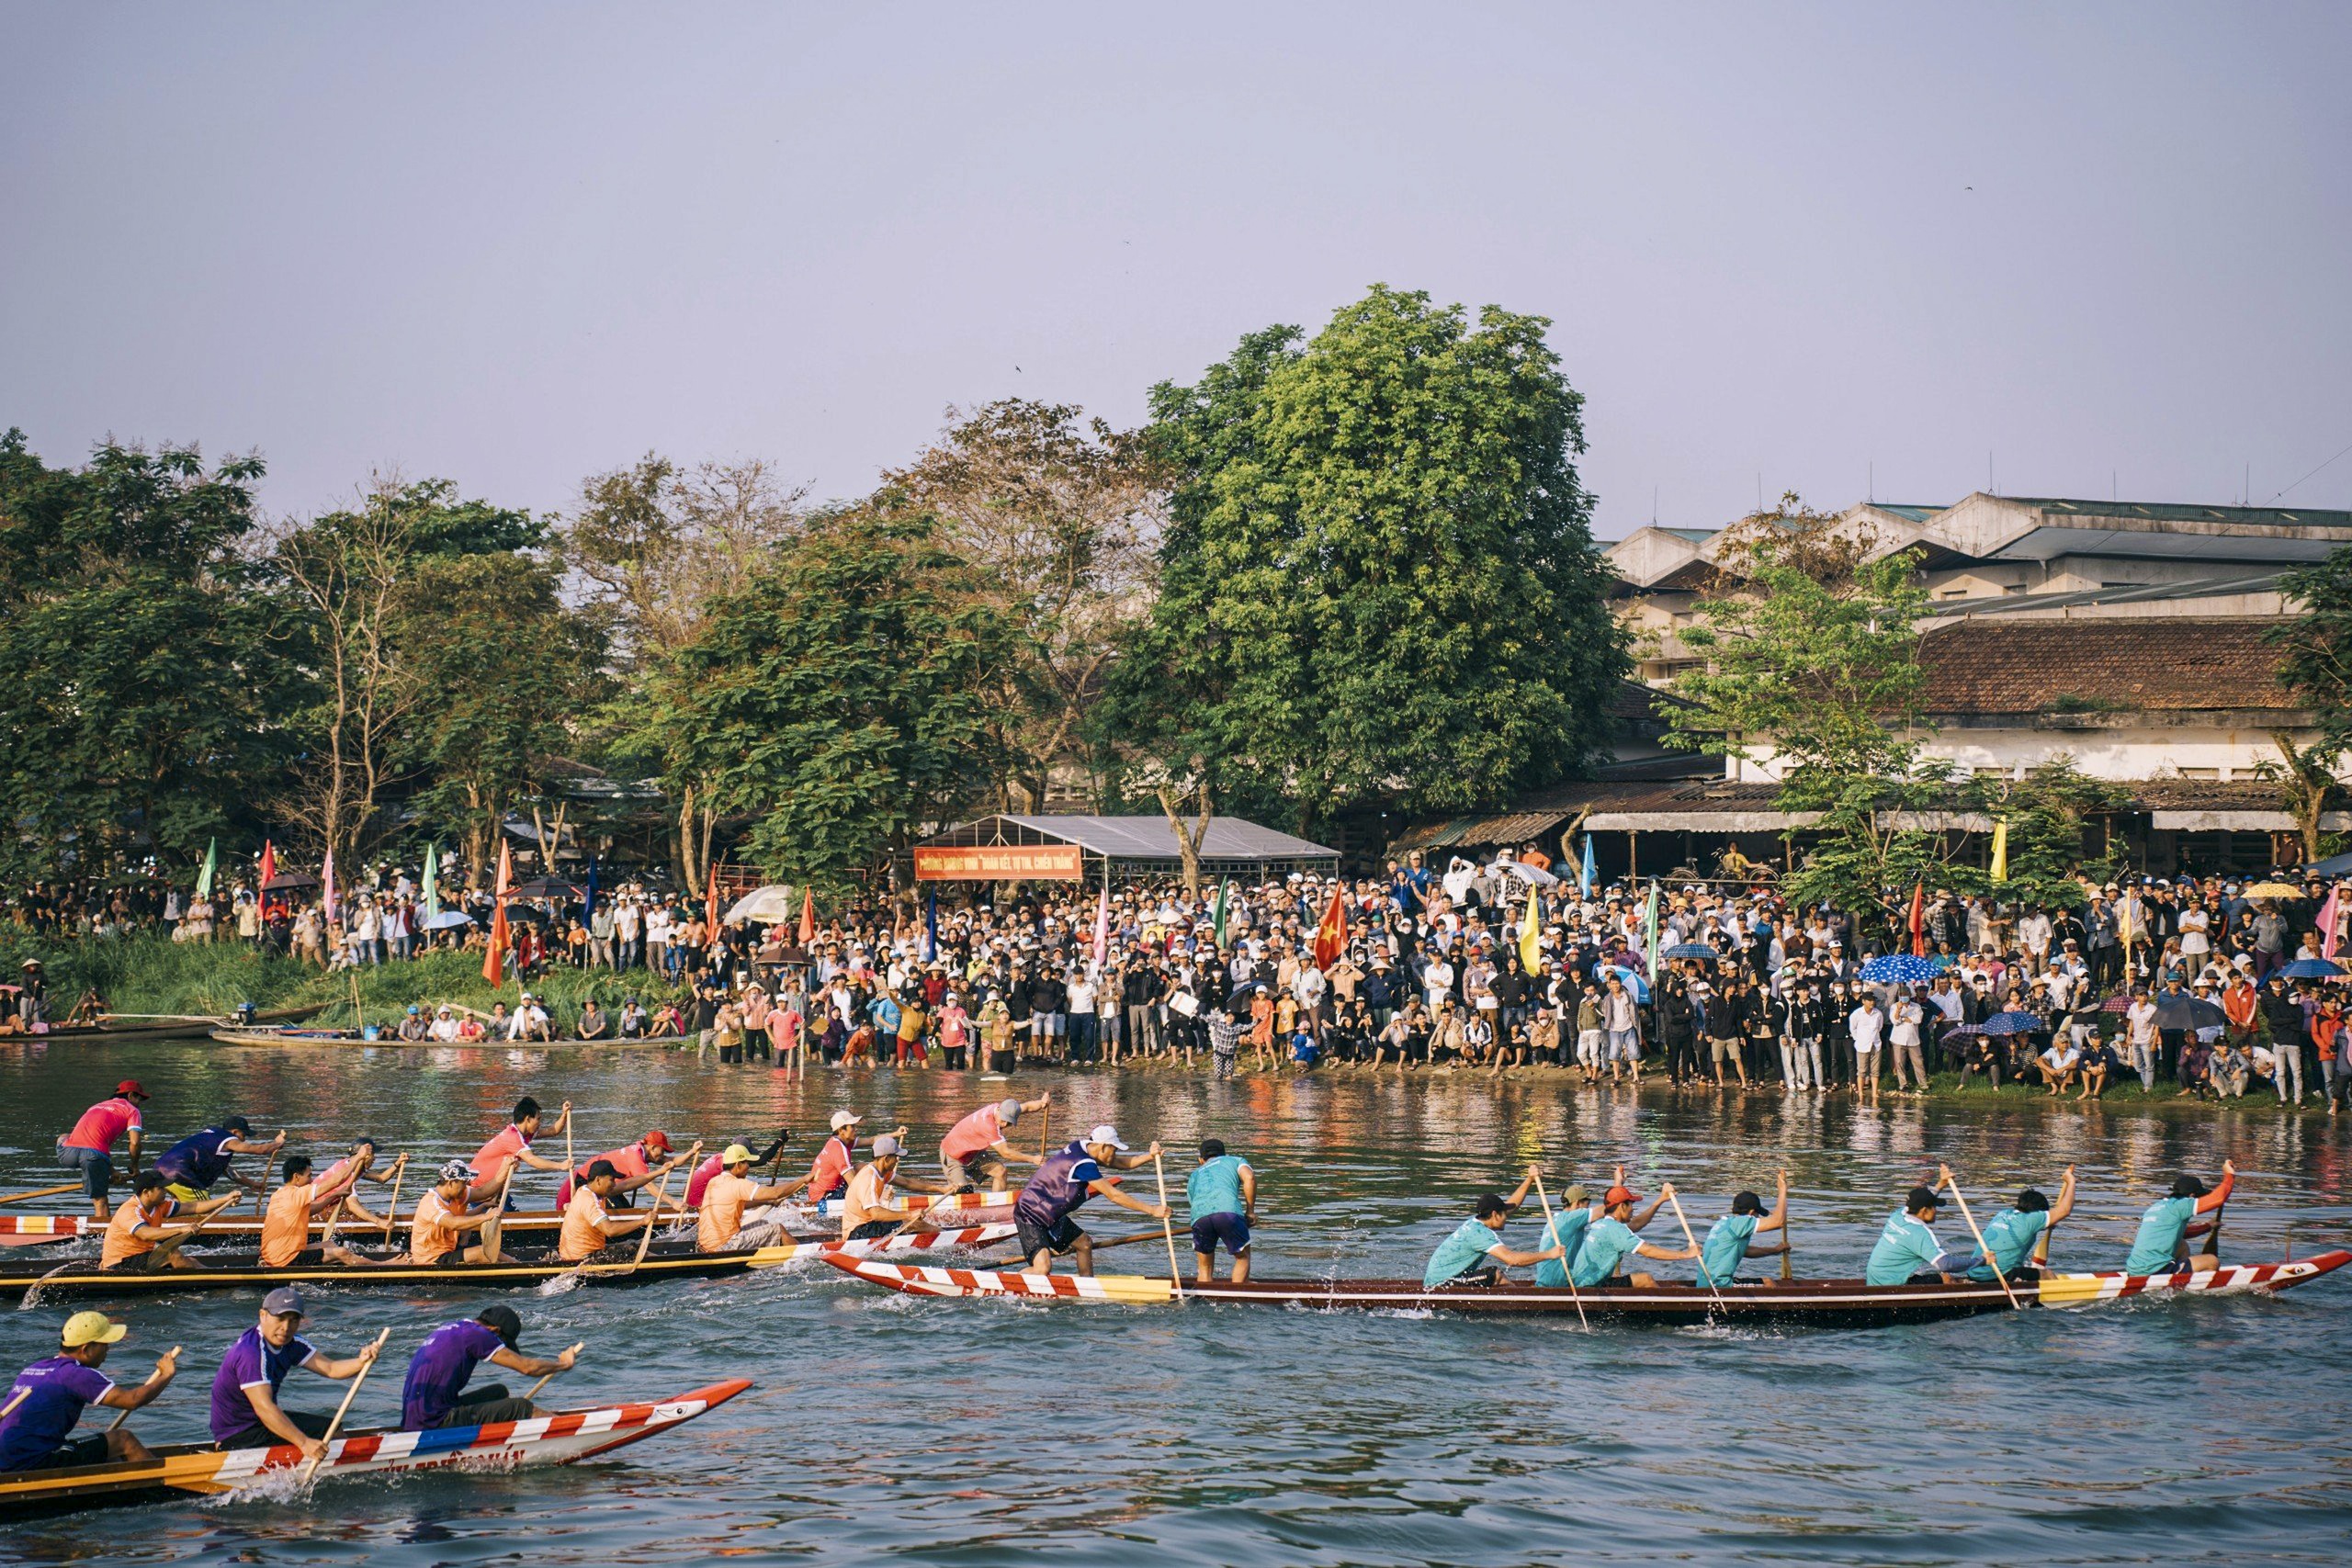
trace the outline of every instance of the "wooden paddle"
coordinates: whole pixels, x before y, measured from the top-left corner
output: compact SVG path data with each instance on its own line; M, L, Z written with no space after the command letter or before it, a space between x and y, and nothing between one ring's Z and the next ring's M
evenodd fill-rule
M1720 1310L1726 1310L1711 1270L1705 1263L1702 1252L1689 1224L1676 1193L1669 1182L1665 1185L1668 1201L1677 1215L1678 1221L1686 1236L1686 1243L1697 1257L1700 1273L1707 1284L1715 1307Z
M1781 1175L1781 1224L1782 1248L1780 1262L1780 1279L1785 1283L1792 1280L1792 1244L1786 1196L1785 1177L1784 1171Z
M1553 1245L1563 1245L1557 1231L1551 1205L1539 1169L1535 1174L1536 1186L1545 1217L1545 1233L1551 1239ZM1562 1258L1564 1272L1567 1273L1569 1288L1578 1314L1580 1326L1589 1330L1589 1324L1566 1258Z
M396 1161L392 1190L384 1227L382 1245L389 1247L392 1241L397 1220L398 1201L407 1157L405 1151Z
M1051 1106L1049 1102L1043 1111L1040 1130L1041 1142L1038 1161L1041 1165L1052 1151L1049 1135L1050 1130ZM74 1184L70 1184L65 1188L57 1190L70 1190Z
M1995 1270L1996 1277L2011 1307L2016 1310L2019 1304L1997 1259L1993 1254L1967 1205L1964 1197L1947 1167L1943 1173L1943 1184L1949 1186L1963 1216L1977 1242L1981 1252Z
M1184 1290L1172 1237L1172 1212L1169 1211L1161 1154L1155 1148L1153 1161L1159 1190L1159 1204L1164 1211L1161 1219L1172 1285L1176 1300L1181 1303L1184 1298Z
M570 1277L578 1278L593 1272L601 1272L607 1269L616 1269L624 1273L632 1272L642 1264L649 1253L661 1208L673 1170L664 1174L641 1232L640 1241L635 1258L628 1263L597 1263L592 1258L585 1258L573 1268Z
M84 1183L78 1180L43 1189L34 1190L0 1197L0 1205L7 1205L70 1193L81 1190Z
M542 1376L531 1388L524 1397L526 1403L536 1399L537 1394L557 1373L552 1371ZM584 1341L575 1343L568 1352L575 1355L584 1348Z
M321 1451L311 1460L302 1475L300 1484L306 1487L311 1483L326 1455L327 1449L338 1433L359 1388L372 1368L391 1331L387 1325L369 1346L363 1366L354 1374L349 1387L321 1441Z
M119 1412L111 1423L105 1428L106 1432L110 1433L121 1427L132 1412L128 1407ZM182 1347L175 1345L161 1360L168 1361L175 1360L181 1354Z

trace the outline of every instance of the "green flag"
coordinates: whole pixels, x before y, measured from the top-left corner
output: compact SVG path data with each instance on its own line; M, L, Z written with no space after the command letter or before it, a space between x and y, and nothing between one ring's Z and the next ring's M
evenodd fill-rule
M426 919L430 919L440 912L437 898L438 879L437 874L437 852L435 846L428 845L423 871L423 896Z
M1214 938L1219 949L1226 945L1227 922L1227 891L1230 879L1221 879L1213 911Z
M217 869L217 838L209 841L207 853L196 884L195 896L198 899L209 897Z

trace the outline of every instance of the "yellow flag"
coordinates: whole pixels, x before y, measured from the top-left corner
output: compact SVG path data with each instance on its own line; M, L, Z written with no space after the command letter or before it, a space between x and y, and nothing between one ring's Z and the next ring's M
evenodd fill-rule
M1532 976L1537 971L1541 958L1539 904L1535 888L1531 885L1528 902L1520 934L1519 948L1523 972Z
M1992 846L1990 877L1996 883L2007 880L2007 820L2004 818L1996 821Z

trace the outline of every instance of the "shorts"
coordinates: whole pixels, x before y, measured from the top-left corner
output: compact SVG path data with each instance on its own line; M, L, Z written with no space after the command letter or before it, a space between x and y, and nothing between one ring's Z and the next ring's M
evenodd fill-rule
M64 1145L62 1141L56 1145L62 1168L78 1171L82 1178L84 1195L93 1200L106 1199L112 1180L113 1164L109 1151Z
M153 1270L157 1266L157 1259L163 1255L159 1248L129 1256L111 1265L102 1265L100 1272L142 1273Z
M200 1202L208 1200L212 1195L210 1187L197 1188L176 1181L167 1182L166 1191L172 1197L183 1202Z
M4 1472L20 1474L28 1472L73 1467L101 1462L107 1458L106 1436L102 1433L92 1433L66 1438L51 1453L14 1471Z
M1740 1058L1739 1041L1734 1037L1710 1036L1712 1051L1711 1059L1714 1064L1721 1064L1730 1061L1736 1061Z
M1246 1217L1240 1213L1224 1212L1201 1216L1193 1221L1191 1227L1193 1250L1197 1254L1213 1257L1221 1241L1228 1253L1238 1259L1245 1253L1250 1243L1250 1234Z
M843 1240L871 1240L888 1236L898 1233L901 1228L901 1222L890 1220L868 1221L853 1228L844 1235Z
M1006 1168L1003 1158L991 1148L986 1148L961 1158L949 1156L943 1145L940 1163L950 1189L977 1185L982 1178L991 1178L991 1186L1001 1187Z
M1041 1225L1027 1216L1015 1213L1017 1239L1024 1258L1033 1258L1039 1251L1047 1251L1056 1256L1069 1254L1084 1234L1067 1213L1049 1225Z

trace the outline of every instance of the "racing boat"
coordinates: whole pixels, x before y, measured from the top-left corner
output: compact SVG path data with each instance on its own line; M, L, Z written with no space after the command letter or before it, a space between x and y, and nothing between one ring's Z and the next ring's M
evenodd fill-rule
M749 1380L730 1379L654 1403L616 1404L515 1421L417 1430L360 1430L330 1441L314 1480L441 1469L485 1472L573 1463L620 1449L696 1418L752 1387ZM298 1486L307 1461L293 1445L220 1450L205 1444L157 1448L153 1461L139 1463L101 1463L0 1474L0 1519L17 1519L258 1488L266 1491Z
M2142 1297L2275 1293L2352 1264L2352 1251L2334 1250L2309 1258L2168 1275L2044 1272L2034 1281L1926 1284L1871 1287L1856 1279L1707 1285L1680 1283L1576 1291L1513 1282L1429 1290L1413 1280L1261 1280L1183 1284L1181 1293L1168 1278L1133 1275L1077 1276L902 1265L831 1254L824 1260L861 1280L908 1295L1159 1305L1184 1300L1213 1303L1321 1309L1372 1309L1486 1315L1566 1315L1625 1323L1695 1325L1719 1321L1775 1326L1873 1327L1933 1321L2032 1306L2073 1308Z

